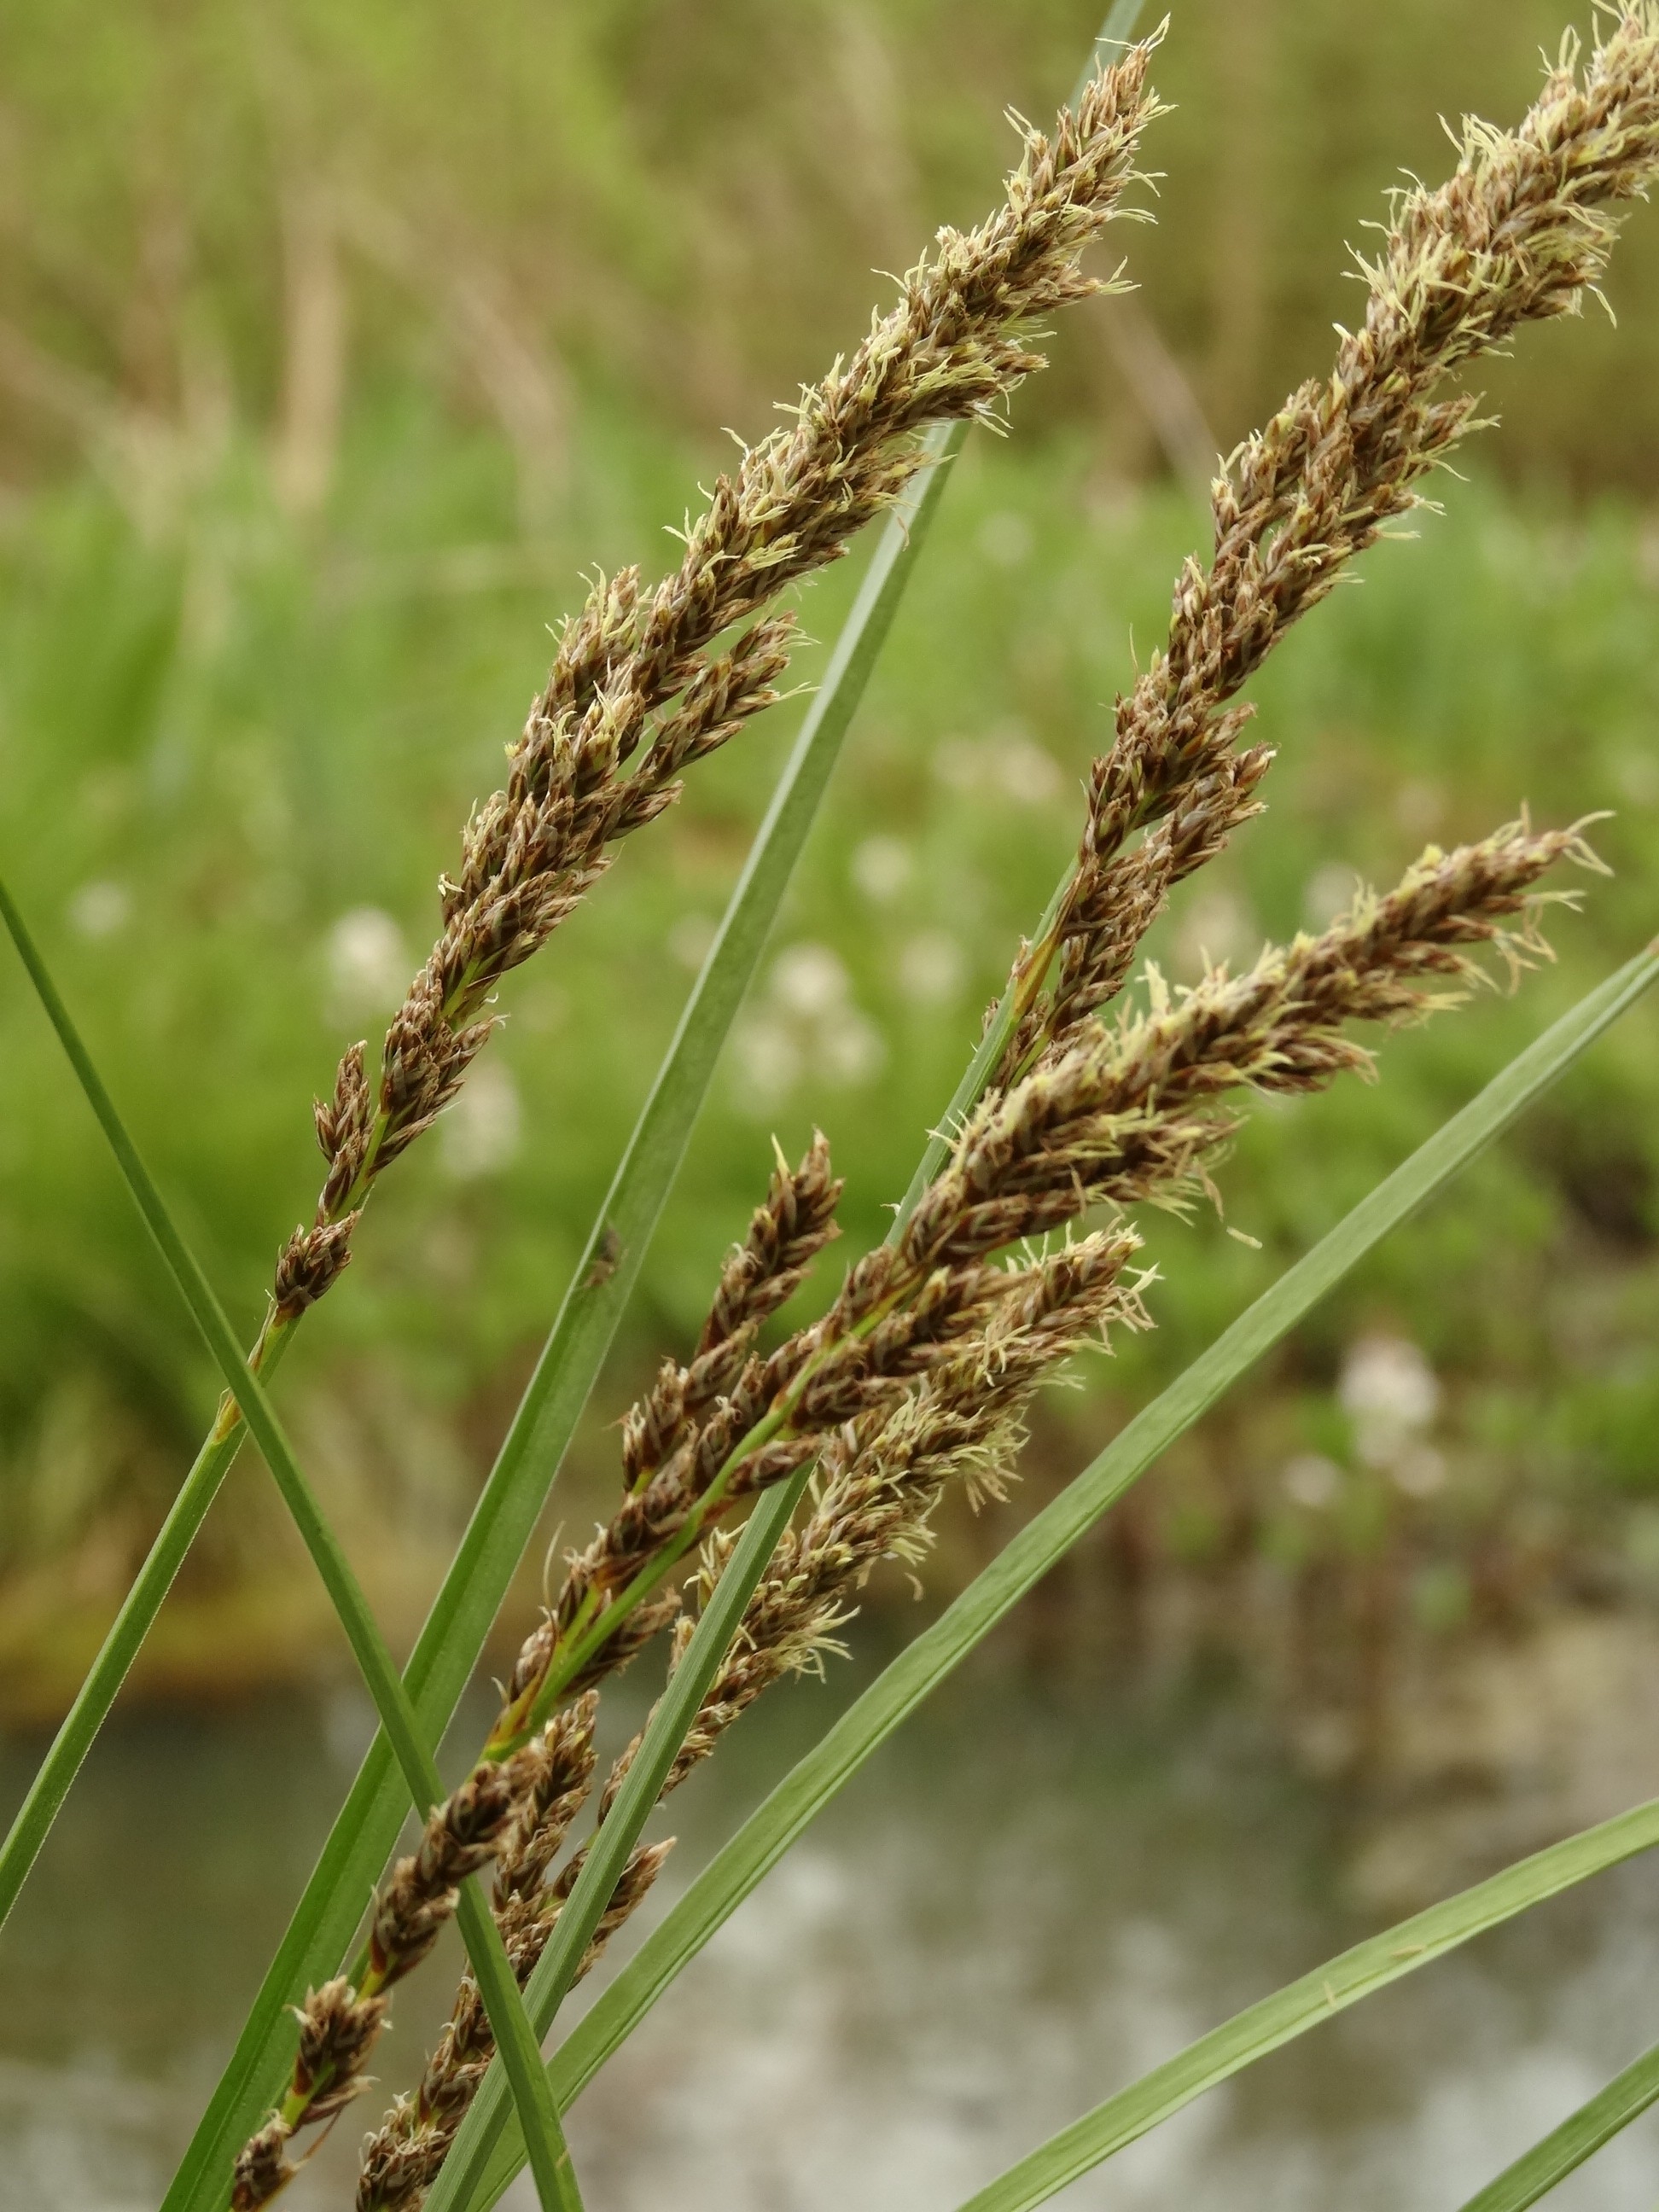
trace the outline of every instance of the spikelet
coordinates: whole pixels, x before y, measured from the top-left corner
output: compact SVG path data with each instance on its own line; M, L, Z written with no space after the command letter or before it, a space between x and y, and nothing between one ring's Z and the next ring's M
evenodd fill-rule
M609 866L615 845L674 804L683 774L775 700L795 635L792 615L755 617L783 590L841 557L855 533L898 497L923 462L922 434L935 422L988 418L1043 361L1018 334L1034 318L1106 286L1080 270L1080 257L1116 215L1133 180L1139 134L1159 110L1147 83L1150 41L1096 76L1051 139L1031 131L1000 209L973 231L940 230L934 250L903 279L902 298L849 358L804 394L793 419L716 481L708 509L687 527L680 567L649 592L635 570L597 580L583 609L565 625L551 672L509 755L508 781L468 823L459 877L444 880L442 933L386 1035L378 1086L368 1084L361 1047L342 1060L333 1098L316 1109L328 1169L313 1224L297 1229L280 1259L275 1285L275 1314L289 1320L325 1293L348 1261L355 1222L377 1176L450 1103L494 1025L493 994L502 977L536 952ZM722 648L721 637L744 622L752 625Z
M1257 790L1273 757L1266 746L1236 747L1252 711L1232 702L1287 629L1331 591L1352 558L1423 501L1421 482L1477 423L1478 394L1446 388L1450 375L1504 343L1522 325L1577 313L1604 273L1618 227L1610 208L1647 192L1659 162L1659 11L1646 0L1624 9L1579 76L1577 42L1568 38L1536 103L1512 134L1466 120L1457 170L1442 187L1398 192L1380 252L1357 264L1366 293L1364 319L1341 339L1330 377L1305 384L1233 456L1213 487L1214 553L1207 570L1190 561L1177 581L1168 641L1116 709L1114 744L1095 764L1076 872L1054 928L1018 962L1010 985L1024 1011L999 1073L1006 1083L1117 994L1172 886L1213 856L1259 806ZM1058 954L1051 991L1037 992Z
M298 2169L286 2147L299 2129L330 2120L367 2087L364 2069L383 2025L390 1989L426 1956L444 1923L453 1914L459 1882L494 1857L499 1839L516 1819L533 1760L477 1771L429 1815L416 1852L399 1862L377 1901L371 1923L366 1968L356 1985L342 1975L308 1994L299 2011L301 2043L284 2104L244 2148L235 2165L232 2212L252 2212L278 2193Z
M1511 976L1540 956L1539 878L1562 858L1596 865L1577 830L1535 833L1522 821L1449 855L1431 848L1386 897L1365 893L1326 932L1269 951L1237 979L1218 969L1179 997L1155 989L1149 1009L1109 1027L1087 1024L1068 1053L984 1105L961 1132L946 1167L893 1245L854 1267L830 1312L775 1352L763 1371L786 1376L780 1404L756 1398L751 1428L782 1414L793 1459L822 1461L817 1501L801 1530L787 1533L670 1771L664 1796L712 1752L725 1730L771 1682L811 1667L833 1641L859 1584L879 1557L917 1555L935 1502L953 1474L995 1489L1012 1460L1023 1411L1045 1376L1083 1343L1115 1326L1146 1327L1138 1284L1124 1280L1139 1239L1122 1223L1011 1267L994 1264L993 1252L1071 1224L1097 1204L1180 1204L1206 1183L1204 1164L1235 1124L1214 1103L1226 1090L1310 1091L1370 1065L1366 1049L1343 1032L1356 1019L1399 1025L1455 1003L1482 973L1474 955L1486 948ZM412 2212L482 2076L489 2031L470 1980L417 2098L396 2106L371 2142L358 2212ZM514 1968L528 1974L584 1860L578 1851L547 1892L498 1899L498 1918ZM775 1477L775 1441L746 1453L741 1436L728 1446L727 1488L687 1498L676 1531ZM637 1847L584 1960L584 1969L652 1885L669 1845ZM701 1576L705 1597L730 1554L725 1532L708 1525ZM602 1823L643 1738L637 1735L613 1765L599 1802ZM556 1638L535 1647L544 1672L556 1654ZM678 1664L692 1624L680 1620L673 1651ZM707 1423L729 1437L729 1406Z

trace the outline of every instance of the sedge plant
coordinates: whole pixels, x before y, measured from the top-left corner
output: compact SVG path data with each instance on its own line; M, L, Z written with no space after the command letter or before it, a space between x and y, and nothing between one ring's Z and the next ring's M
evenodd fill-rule
M1212 550L1178 578L1165 645L1117 707L1091 780L1077 857L1029 940L882 1247L860 1256L820 1319L767 1346L765 1331L835 1235L839 1187L821 1137L793 1166L784 1158L720 1275L697 1344L669 1363L623 1423L622 1495L525 1640L479 1759L380 1891L356 1956L342 1966L353 1862L402 1810L385 1763L364 1775L167 2203L252 2212L295 2171L292 2141L365 2087L389 1992L492 1875L486 1939L415 2094L398 2102L365 2148L359 2212L492 2202L518 2155L507 2130L510 2100L545 2204L579 2202L556 2114L817 1809L1030 1582L1360 1254L1558 1075L1654 978L1650 950L1507 1071L1032 1525L803 1763L680 1905L546 2071L526 2068L574 1982L649 1891L669 1845L643 1839L652 1810L770 1683L820 1663L877 1560L926 1556L929 1517L953 1483L994 1492L1008 1480L1031 1395L1064 1361L1155 1318L1156 1291L1139 1267L1134 1208L1184 1211L1210 1195L1241 1094L1311 1091L1370 1074L1354 1024L1403 1024L1460 1004L1477 981L1516 981L1547 950L1542 909L1570 897L1556 867L1597 866L1583 824L1535 828L1525 817L1455 852L1431 848L1318 934L1173 993L1155 969L1128 994L1146 932L1188 878L1260 811L1271 745L1247 742L1241 692L1278 641L1393 522L1474 424L1477 398L1453 380L1529 323L1574 313L1601 283L1621 203L1644 195L1659 166L1659 15L1630 0L1586 56L1571 42L1512 131L1469 125L1452 178L1397 195L1380 250L1359 264L1364 315L1328 375L1301 387L1218 473ZM367 1200L384 1170L451 1102L495 1024L502 979L535 954L611 860L622 839L672 805L684 773L776 699L793 618L775 604L884 508L906 502L917 524L941 471L917 495L918 473L1040 363L1018 335L1038 315L1098 287L1078 260L1124 204L1148 124L1154 39L1101 53L1051 137L1028 131L1004 207L972 234L943 233L896 308L810 392L791 426L746 453L693 524L680 568L655 586L602 576L561 638L501 790L474 811L457 874L442 884L442 927L371 1071L361 1046L315 1111L325 1182L280 1257L265 1325L0 1868L14 1896L41 1835L232 1455L244 1418L307 1526L258 1378L346 1265ZM1651 1808L1638 1808L1363 1947L1241 2016L989 2184L972 2212L1036 2204L1206 2087L1450 1945L1659 1838ZM508 1445L519 1455L458 1559L458 1590L398 1684L358 1600L337 1573L331 1590L420 1808L432 1796L428 1744L459 1690L467 1637L489 1624L532 1481L516 1480L546 1422L566 1437L622 1289L551 1343ZM620 1176L614 1212L647 1237L823 777L799 750ZM666 1686L642 1731L599 1779L593 1750L599 1692L608 1678L667 1638ZM1638 2069L1490 2201L1519 2195L1641 2110L1651 2093ZM831 663L853 696L902 579L892 526L843 649ZM607 1208L581 1293L640 1257ZM300 2002L297 2051L273 2008Z

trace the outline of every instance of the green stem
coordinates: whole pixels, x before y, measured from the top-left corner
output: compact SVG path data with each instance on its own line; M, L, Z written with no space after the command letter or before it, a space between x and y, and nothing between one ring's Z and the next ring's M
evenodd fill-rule
M58 1731L42 1760L0 1850L0 1923L8 1916L55 1818L244 1440L239 1407L229 1427L216 1418ZM264 1352L261 1371L267 1378L276 1370L291 1340L292 1324L272 1334Z
M410 1801L422 1818L444 1797L442 1784L394 1663L350 1565L319 1505L254 1368L245 1360L217 1295L181 1237L93 1060L4 882L0 882L0 915L128 1185L128 1188L308 1549L338 1617L404 1778ZM575 2212L560 2124L514 1975L492 1917L470 1883L463 1887L458 1912L482 1996L526 2127L543 2212ZM234 1438L228 1434L216 1449L234 1454Z
M1018 978L1006 988L935 1131L929 1139L902 1202L900 1219L908 1219L943 1167L953 1141L993 1081L1014 1030L1039 989L1048 963L1046 959L1036 968L1022 969L1025 988ZM1069 861L1041 918L1035 945L1049 942L1073 878L1076 866Z
M1463 2204L1461 2212L1525 2212L1659 2100L1659 2045L1656 2044Z

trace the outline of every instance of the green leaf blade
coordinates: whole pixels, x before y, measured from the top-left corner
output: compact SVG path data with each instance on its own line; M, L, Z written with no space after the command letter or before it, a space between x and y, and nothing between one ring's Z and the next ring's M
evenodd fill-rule
M1461 2212L1525 2212L1659 2100L1659 2046L1656 2043L1466 2203Z
M1206 2092L1338 2013L1504 1922L1632 1856L1659 1845L1659 1799L1576 1835L1360 1944L1233 2017L1055 2136L963 2203L959 2212L1029 2212Z

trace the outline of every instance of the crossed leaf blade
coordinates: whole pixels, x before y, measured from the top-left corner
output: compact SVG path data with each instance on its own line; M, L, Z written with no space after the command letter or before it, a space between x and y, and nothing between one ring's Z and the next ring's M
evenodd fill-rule
M353 1570L314 1496L257 1374L245 1363L229 1322L207 1277L179 1233L6 885L0 881L0 915L142 1216L310 1553L345 1633L400 1770L407 1797L422 1816L446 1794L398 1673ZM462 1885L457 1915L519 2110L544 2212L580 2212L580 2201L558 2115L502 1939L473 1879Z

